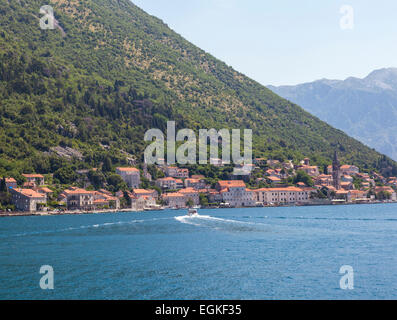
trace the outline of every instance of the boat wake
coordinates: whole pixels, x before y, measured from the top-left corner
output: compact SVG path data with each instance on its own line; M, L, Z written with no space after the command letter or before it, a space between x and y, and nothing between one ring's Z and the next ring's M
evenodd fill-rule
M206 215L197 215L190 216L187 215L183 216L176 216L174 219L182 223L199 227L203 227L210 228L217 230L236 232L260 232L269 230L268 225L259 223L248 222L236 220L226 219L214 217Z

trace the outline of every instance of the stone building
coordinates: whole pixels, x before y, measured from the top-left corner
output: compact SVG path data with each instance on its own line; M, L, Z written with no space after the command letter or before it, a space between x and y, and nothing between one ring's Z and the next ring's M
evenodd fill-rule
M27 211L31 212L39 210L40 205L45 205L46 201L46 195L35 191L31 189L11 188L10 192L12 196L12 202L15 206L16 210L23 211Z

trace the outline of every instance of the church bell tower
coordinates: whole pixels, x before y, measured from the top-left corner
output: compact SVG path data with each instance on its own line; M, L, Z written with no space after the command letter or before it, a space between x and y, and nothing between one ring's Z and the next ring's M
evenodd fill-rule
M337 153L335 150L332 166L333 185L337 190L340 190L341 186L340 185L341 176L340 169L340 163L338 159Z

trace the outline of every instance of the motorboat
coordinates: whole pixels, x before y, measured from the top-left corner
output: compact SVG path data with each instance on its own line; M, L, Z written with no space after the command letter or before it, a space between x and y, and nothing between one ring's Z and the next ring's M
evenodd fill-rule
M188 211L188 216L197 216L198 214L198 210L194 208L189 208Z

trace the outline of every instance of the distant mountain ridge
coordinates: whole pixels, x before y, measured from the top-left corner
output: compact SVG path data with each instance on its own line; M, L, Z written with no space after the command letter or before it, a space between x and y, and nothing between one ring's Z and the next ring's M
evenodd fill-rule
M294 86L267 86L275 93L301 106L306 110L335 127L342 130L371 147L391 157L395 160L397 159L397 68L384 68L372 72L364 79L350 77L345 80L333 80L323 79Z

